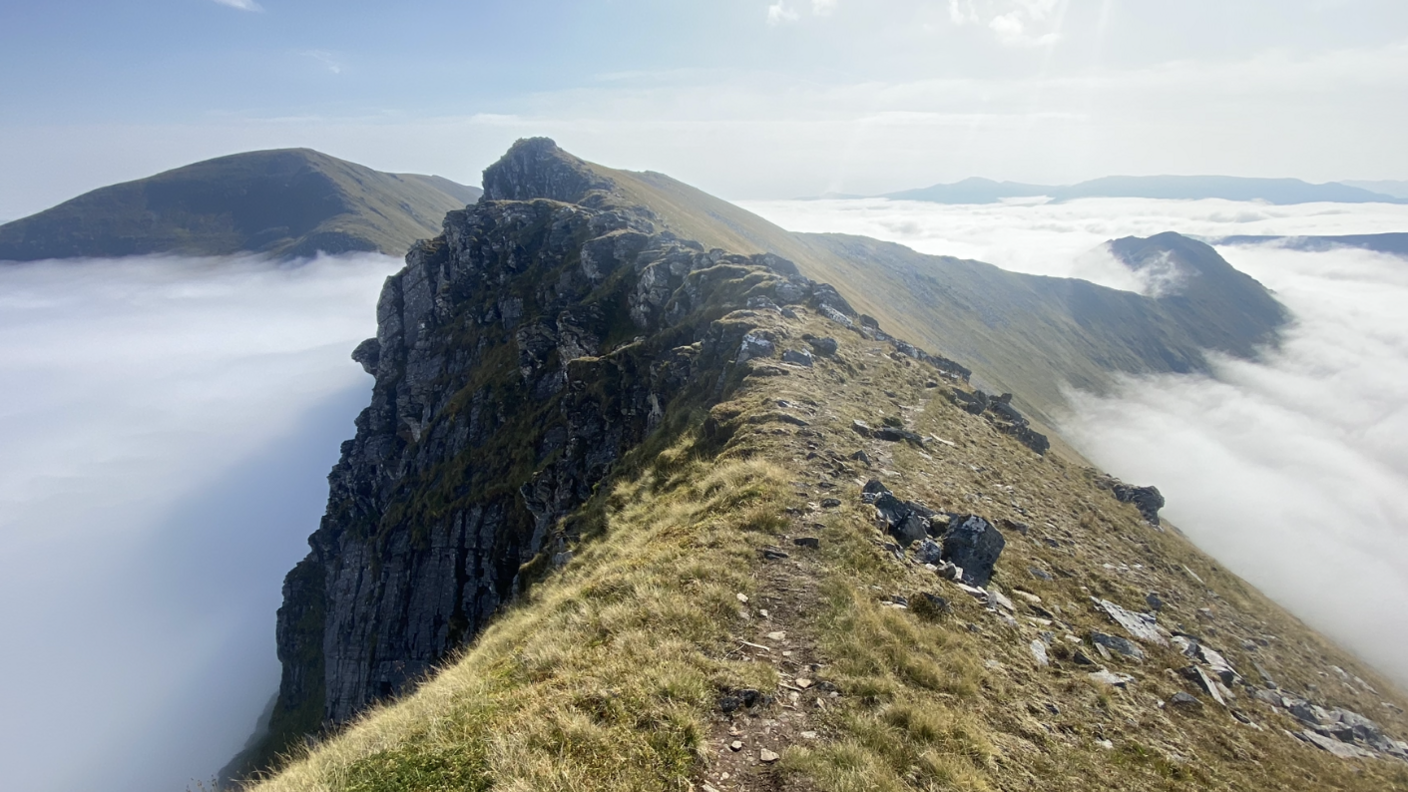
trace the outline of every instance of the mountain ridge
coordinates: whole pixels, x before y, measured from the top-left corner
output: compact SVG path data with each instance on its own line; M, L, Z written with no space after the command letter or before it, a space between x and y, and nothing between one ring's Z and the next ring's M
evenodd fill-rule
M416 239L435 234L444 213L473 202L481 191L435 176L384 173L309 149L277 149L228 155L176 168L150 177L94 190L41 212L0 225L0 261L115 257L152 254L218 256L252 253L282 259L305 258L319 253L376 252L399 256Z
M834 289L773 252L728 252L680 235L679 205L633 203L632 185L539 140L521 141L485 173L485 201L447 215L442 236L417 244L378 302L378 335L353 352L378 382L330 480L329 511L286 584L278 631L283 677L272 735L252 763L304 744L259 790L489 788L817 790L1167 789L1174 781L1217 790L1319 783L1361 789L1408 788L1408 774L1384 756L1408 755L1402 695L1153 520L1162 497L1112 480L1041 445L1009 396L971 388L966 368L894 338ZM1120 247L1136 264L1167 253L1167 244L1133 239Z

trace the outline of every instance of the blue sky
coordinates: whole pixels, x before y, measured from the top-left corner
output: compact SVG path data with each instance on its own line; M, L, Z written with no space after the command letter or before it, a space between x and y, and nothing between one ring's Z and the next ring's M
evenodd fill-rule
M384 169L434 172L468 182L517 136L549 133L571 150L609 164L666 171L730 198L786 197L827 191L878 192L977 175L1031 181L1070 181L1113 173L1223 173L1329 179L1408 179L1408 154L1399 143L1408 122L1408 5L1398 0L1191 0L1174 4L1113 0L618 0L382 3L275 0L157 0L141 3L61 1L0 5L0 218L29 213L87 189L210 156L253 148L305 145Z

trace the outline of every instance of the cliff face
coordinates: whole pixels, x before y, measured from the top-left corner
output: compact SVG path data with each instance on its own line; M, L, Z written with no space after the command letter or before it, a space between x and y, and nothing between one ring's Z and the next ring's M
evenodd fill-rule
M648 210L617 205L605 180L590 177L547 140L524 141L485 173L486 199L447 216L442 237L415 245L402 272L388 279L378 305L378 335L359 346L353 356L377 377L372 400L331 474L328 512L310 540L311 552L287 577L278 618L278 650L284 673L264 757L301 735L341 722L422 677L476 632L540 569L563 561L560 519L585 501L615 462L671 416L727 398L739 352L772 343L745 322L718 322L724 313L749 305L772 308L804 303L843 317L856 316L834 290L801 277L786 261L765 255L742 257L711 251L659 231Z

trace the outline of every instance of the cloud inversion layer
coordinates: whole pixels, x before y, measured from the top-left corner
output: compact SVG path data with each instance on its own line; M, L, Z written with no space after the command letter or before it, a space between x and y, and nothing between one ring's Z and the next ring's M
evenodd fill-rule
M5 703L0 742L7 787L30 790L180 790L193 778L208 778L239 749L279 679L272 635L281 577L301 555L326 501L325 477L367 396L368 378L347 356L355 344L375 331L374 306L380 283L399 263L377 255L283 267L252 260L137 259L0 266L0 380L8 384L0 418L0 626L10 648L0 660Z

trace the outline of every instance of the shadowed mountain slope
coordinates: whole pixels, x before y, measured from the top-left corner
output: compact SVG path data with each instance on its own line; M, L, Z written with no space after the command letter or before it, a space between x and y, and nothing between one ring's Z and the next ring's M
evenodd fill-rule
M437 234L443 214L477 200L480 190L434 176L384 173L307 149L289 149L241 153L192 164L144 179L101 188L44 211L0 226L0 261L163 254L206 256L256 252L278 258L306 257L321 252L377 251L399 257L414 240Z

